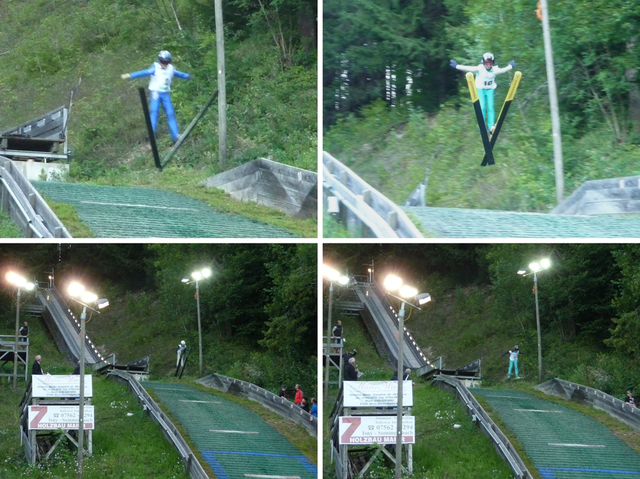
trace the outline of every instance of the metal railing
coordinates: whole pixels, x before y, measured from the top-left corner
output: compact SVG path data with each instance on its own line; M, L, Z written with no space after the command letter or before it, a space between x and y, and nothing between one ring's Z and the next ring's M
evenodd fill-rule
M214 373L207 376L196 381L196 383L227 393L237 394L243 397L257 402L284 418L292 420L301 425L314 437L317 437L318 419L288 400L251 383Z
M166 438L171 442L178 452L181 460L184 464L186 470L192 479L209 479L207 474L182 436L173 423L162 411L157 404L140 384L130 374L123 371L111 370L107 374L107 378L126 384L132 393L154 421L160 426Z
M350 231L365 237L402 238L422 238L422 235L403 210L359 177L350 169L326 152L323 152L323 195L325 202L325 211L327 210L326 205L330 196L338 197L340 209L337 213L343 222Z
M15 166L10 159L0 156L0 206L12 219L20 229L25 238L71 238L71 235L28 180Z
M475 398L460 381L452 377L440 375L433 379L432 385L437 386L444 390L454 391L458 399L465 407L467 411L472 417L472 419L489 438L492 442L496 450L503 458L512 470L515 478L522 479L533 479L533 477L516 451L511 443L489 416Z

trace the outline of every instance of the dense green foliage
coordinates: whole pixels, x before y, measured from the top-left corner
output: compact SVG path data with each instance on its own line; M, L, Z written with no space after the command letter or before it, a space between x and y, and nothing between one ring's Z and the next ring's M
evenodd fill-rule
M405 322L421 347L432 360L443 354L447 367L456 368L482 357L485 382L502 381L508 364L500 355L517 343L525 354L521 359L521 367L527 376L537 377L537 342L533 277L516 275L517 270L532 261L548 256L552 262L551 268L538 273L538 292L543 354L543 378L559 377L592 386L618 396L629 388L640 388L636 337L640 327L637 315L639 278L637 264L640 248L637 244L528 244L452 245L327 245L324 249L324 263L340 265L351 274L366 274L366 264L374 260L376 281L381 283L388 272L398 274L421 291L431 293L433 301L420 311L413 311Z
M427 205L547 212L557 203L546 68L541 25L530 2L517 1L413 0L383 3L361 0L346 4L331 0L324 4L324 147L396 203L403 203L420 181L427 180ZM587 180L640 174L636 161L640 139L640 88L636 65L640 64L640 50L637 46L640 16L632 3L621 1L561 1L550 4L550 19L563 139L565 196ZM448 67L451 57L463 65L478 65L484 51L493 51L500 67L513 58L524 76L495 150L496 166L481 169L482 147L463 74ZM496 108L498 112L514 72L510 72L497 78Z
M122 81L119 74L148 68L162 48L172 53L176 69L190 73L192 81L175 79L172 96L181 132L217 87L217 69L214 3L200 0L88 0L59 2L52 0L19 1L7 0L0 5L0 41L3 67L0 72L0 124L9 127L37 116L66 102L68 92L82 79L71 113L69 135L74 155L70 176L76 180L122 179L132 168L153 174L145 129L137 87L146 85L146 80ZM317 162L316 2L306 0L224 1L229 167L260 157L269 157L277 161L315 171ZM205 116L181 150L172 167L191 168L202 178L218 171L217 113L215 105ZM164 152L169 145L166 122L162 113L159 123L160 148Z
M204 373L216 372L248 381L275 392L279 391L281 384L302 384L309 397L315 396L317 367L316 336L317 246L313 244L154 244L94 244L50 245L4 245L0 251L0 273L12 269L22 271L25 276L46 282L47 272L54 270L57 288L65 294L66 285L72 278L110 299L111 306L87 323L88 334L105 355L116 353L119 363L126 363L151 354L151 372L160 376L173 373L175 366L175 348L182 338L192 347L186 375L198 375L198 329L194 284L182 284L180 280L198 268L210 266L214 272L211 278L199 282L203 347ZM1 328L11 333L15 319L15 310L10 307L14 293L8 286L0 291Z

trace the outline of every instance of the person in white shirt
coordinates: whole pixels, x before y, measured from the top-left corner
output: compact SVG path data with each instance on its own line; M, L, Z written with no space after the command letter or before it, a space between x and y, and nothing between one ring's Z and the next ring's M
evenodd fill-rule
M177 360L176 367L178 367L184 365L184 360L186 359L185 354L187 348L186 341L182 340L177 349Z
M512 371L515 367L515 378L519 380L518 363L518 358L519 354L525 354L520 352L518 345L516 345L513 350L510 350L502 354L502 356L509 354L510 360L508 373L507 378L511 378Z
M476 74L476 78L475 82L483 115L487 122L488 128L492 133L495 125L494 93L497 85L495 79L497 75L507 72L515 67L515 62L512 60L508 62L508 66L502 69L494 65L495 59L493 53L487 52L483 56L481 65L475 66L468 66L460 65L454 60L450 60L450 66L458 70L468 72L472 72Z
M166 114L172 141L177 142L179 134L174 110L170 96L171 84L174 76L185 79L189 79L191 75L175 70L171 62L171 55L168 51L164 50L158 54L158 62L154 63L149 69L121 75L121 79L138 78L146 76L150 76L149 89L151 93L150 112L152 126L154 133L156 132L160 105L161 104Z

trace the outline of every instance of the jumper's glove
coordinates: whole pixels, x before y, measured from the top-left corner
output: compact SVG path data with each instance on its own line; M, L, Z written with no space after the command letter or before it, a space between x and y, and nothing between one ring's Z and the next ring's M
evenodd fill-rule
M450 65L452 68L456 68L457 66L457 62L454 60L450 60Z
M130 78L130 74L128 73L126 73L121 75L121 79L125 80Z
M515 68L516 65L514 61L512 60L507 63L513 68Z

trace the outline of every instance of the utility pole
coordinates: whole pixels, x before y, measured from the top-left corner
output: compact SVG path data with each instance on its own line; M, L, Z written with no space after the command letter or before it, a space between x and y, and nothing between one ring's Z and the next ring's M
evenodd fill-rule
M218 74L217 78L219 94L218 95L218 108L219 148L219 164L221 168L226 167L227 157L227 132L226 109L226 95L225 72L224 37L224 32L222 8L222 0L215 0L215 16L217 55L217 64Z
M556 84L550 30L548 8L547 0L540 0L543 33L546 65L548 84L551 115L555 171L557 203L560 204L564 198L564 193L563 160L560 123Z

